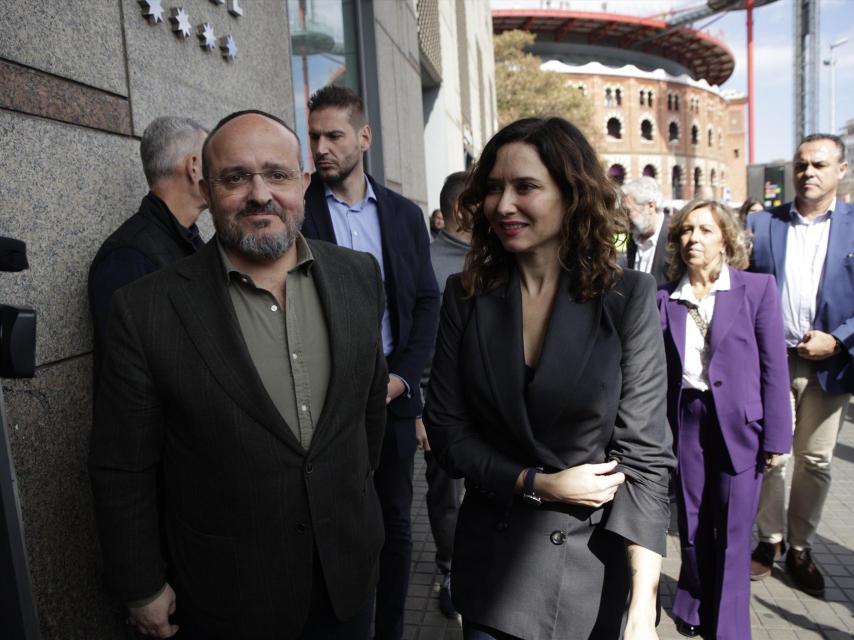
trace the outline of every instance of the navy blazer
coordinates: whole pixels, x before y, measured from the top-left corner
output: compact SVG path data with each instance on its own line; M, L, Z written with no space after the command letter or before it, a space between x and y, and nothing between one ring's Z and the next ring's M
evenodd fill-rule
M376 197L381 236L385 282L386 303L389 311L394 347L387 360L389 372L398 375L406 381L411 391L410 397L400 396L389 405L389 409L395 417L406 418L421 415L422 401L419 389L420 378L432 352L438 324L439 308L439 293L430 258L429 244L430 240L421 210L417 205L394 191L385 188L368 176ZM315 172L306 194L305 220L302 231L305 237L337 243L322 181Z
M731 289L716 292L715 307L710 327L708 377L720 428L735 474L758 464L760 452L786 453L790 451L792 442L792 420L787 360L779 300L773 278L767 275L747 273L730 268ZM672 282L658 289L658 302L664 338L668 378L668 417L678 439L680 404L688 312L685 304L669 297L678 285Z
M854 208L838 199L836 209L832 214L827 253L818 295L814 328L829 333L841 341L845 350L824 360L816 361L817 377L823 389L830 394L854 393L854 369L851 365L854 357ZM753 247L750 271L773 274L777 280L778 290L782 290L785 274L786 243L791 216L791 203L787 203L768 211L755 212L748 217L748 226L753 234Z

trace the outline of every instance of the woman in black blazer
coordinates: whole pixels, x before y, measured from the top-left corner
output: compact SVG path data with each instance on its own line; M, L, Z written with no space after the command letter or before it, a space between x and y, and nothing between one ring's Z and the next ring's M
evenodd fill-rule
M463 274L450 278L445 293L425 418L432 447L445 469L466 479L467 492L458 518L451 581L452 598L463 617L465 638L583 639L655 638L655 600L669 512L667 485L674 462L665 416L665 365L652 277L617 267L615 248L616 190L602 169L598 156L577 128L560 118L522 120L505 127L487 144L462 197L472 235L472 247Z

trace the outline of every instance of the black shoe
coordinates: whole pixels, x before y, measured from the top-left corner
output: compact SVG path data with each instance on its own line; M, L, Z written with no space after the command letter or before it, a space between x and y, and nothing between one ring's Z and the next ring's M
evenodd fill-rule
M771 543L760 541L752 553L751 557L750 578L753 582L766 578L771 574L773 563L778 560L782 559L786 549L785 542Z
M451 596L450 587L450 575L445 573L439 592L439 609L444 616L450 619L455 619L458 614L454 607Z
M786 557L786 566L795 583L801 590L810 595L819 598L824 597L825 588L824 579L811 557L810 549L797 550L791 547Z
M676 629L678 633L686 637L696 637L700 635L701 631L701 627L698 625L691 625L679 618L675 618Z

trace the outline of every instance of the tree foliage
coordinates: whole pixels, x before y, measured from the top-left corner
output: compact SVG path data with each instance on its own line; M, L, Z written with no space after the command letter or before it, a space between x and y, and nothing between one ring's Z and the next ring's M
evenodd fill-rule
M599 139L599 133L593 122L593 106L589 98L571 84L562 73L540 70L542 59L524 50L534 42L534 34L518 30L511 30L494 37L496 97L499 121L501 127L521 118L557 116L563 117L580 128L593 145Z

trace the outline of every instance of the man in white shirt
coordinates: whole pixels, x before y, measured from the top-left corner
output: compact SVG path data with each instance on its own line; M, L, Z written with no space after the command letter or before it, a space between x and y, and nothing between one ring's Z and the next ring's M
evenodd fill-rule
M765 473L756 522L760 541L752 557L751 578L758 581L770 574L774 560L781 559L785 550L784 531L790 547L785 562L796 584L805 592L820 598L824 593L824 580L811 556L810 548L830 486L830 465L835 444L854 385L854 369L851 365L854 337L854 208L836 199L837 187L847 170L841 138L827 134L815 134L803 139L794 156L795 201L770 210L749 215L748 225L755 236L750 269L775 275L780 293L785 334L789 355L794 428L792 488L787 512L785 502L785 461Z
M661 195L657 182L651 177L643 176L622 186L624 205L628 214L631 227L631 234L628 240L626 253L627 267L652 274L659 285L668 282L667 271L669 263L669 255L667 249L667 226L668 218L660 211Z

